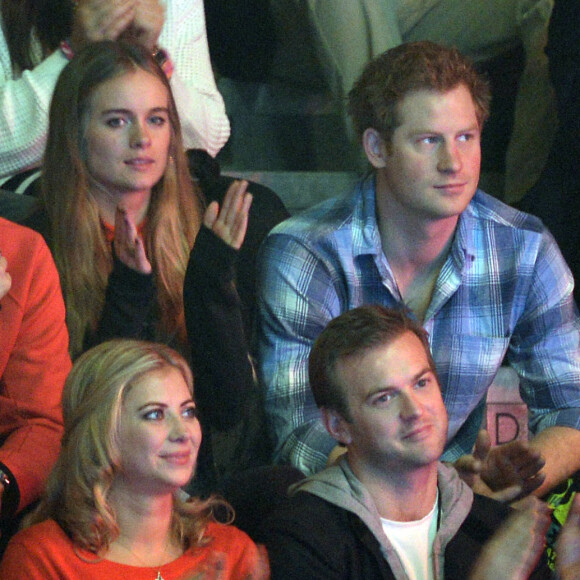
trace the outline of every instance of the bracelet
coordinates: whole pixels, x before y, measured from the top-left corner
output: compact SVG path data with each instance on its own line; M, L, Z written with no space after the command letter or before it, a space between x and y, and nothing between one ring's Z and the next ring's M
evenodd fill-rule
M64 40L60 42L59 46L61 51L68 61L72 60L74 56L74 52L70 45L69 41L68 40Z
M174 65L172 60L167 50L164 49L157 46L154 46L152 53L153 58L162 69L166 76L168 80L170 80L174 70Z

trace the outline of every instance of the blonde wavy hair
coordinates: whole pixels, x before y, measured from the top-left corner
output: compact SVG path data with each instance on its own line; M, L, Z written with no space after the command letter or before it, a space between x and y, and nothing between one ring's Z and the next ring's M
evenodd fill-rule
M163 369L172 368L181 373L193 397L193 377L188 364L180 354L164 344L125 339L117 339L102 343L81 355L75 363L65 385L62 398L64 426L61 452L48 480L46 491L38 507L25 524L29 525L53 518L70 537L77 548L102 556L119 534L114 508L108 502L109 492L121 464L118 442L118 432L123 411L123 403L131 390L149 375ZM208 539L204 535L208 522L213 520L216 508L233 520L233 509L223 500L213 496L205 500L192 498L184 502L175 495L172 532L184 549L205 543Z
M155 339L170 343L177 336L177 344L187 344L183 302L183 284L189 255L202 220L203 205L202 196L191 179L182 143L181 130L176 107L167 78L152 56L141 47L130 43L105 41L90 45L83 50L66 66L58 80L52 100L42 183L43 195L51 227L50 236L53 254L60 276L67 313L71 355L74 359L82 352L87 334L95 331L103 308L108 278L113 266L112 250L101 225L98 206L90 191L87 164L86 129L92 93L104 82L139 68L156 76L166 88L169 98L169 117L171 132L168 162L163 177L153 188L147 216L146 251L153 268L158 296L158 320Z

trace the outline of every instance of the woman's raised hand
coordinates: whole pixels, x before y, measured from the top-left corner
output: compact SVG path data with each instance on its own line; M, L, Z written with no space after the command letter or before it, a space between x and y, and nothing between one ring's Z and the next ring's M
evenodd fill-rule
M142 237L138 232L136 226L123 207L117 207L115 218L114 250L117 257L121 262L130 268L144 274L150 274L152 271L152 267L147 257L144 244Z
M252 194L247 192L248 183L245 181L234 181L230 186L223 201L220 212L219 204L215 201L211 202L207 208L204 217L204 225L210 229L228 245L237 250L241 248L244 240L247 228L249 211L253 198Z

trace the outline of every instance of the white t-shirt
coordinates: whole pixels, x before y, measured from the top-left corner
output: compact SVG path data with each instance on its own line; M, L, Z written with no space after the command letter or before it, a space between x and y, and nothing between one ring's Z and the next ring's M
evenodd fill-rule
M438 526L438 494L433 509L421 520L407 522L393 521L381 517L381 521L384 532L397 552L410 580L434 580L432 549Z

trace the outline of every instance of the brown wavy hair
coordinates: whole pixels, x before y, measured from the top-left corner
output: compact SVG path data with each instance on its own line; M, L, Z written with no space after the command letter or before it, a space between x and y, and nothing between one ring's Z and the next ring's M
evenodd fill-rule
M122 41L116 42L104 41L87 46L65 67L56 85L50 111L50 118L42 181L43 196L50 222L50 235L52 250L60 276L67 312L67 324L70 336L70 351L73 359L82 352L87 334L95 331L103 308L108 278L113 266L112 249L101 226L98 205L90 191L85 135L91 95L104 82L139 68L156 76L166 88L169 96L169 116L171 135L168 162L162 179L153 187L147 215L146 250L153 269L157 289L159 317L155 339L164 342L186 344L183 298L183 285L189 254L200 226L203 208L202 195L192 181L183 149L179 119L168 81L163 71L148 52L138 45Z
M421 90L429 90L444 93L462 85L468 89L474 102L478 124L481 130L489 114L491 96L488 82L477 72L470 60L456 49L440 45L430 41L419 41L399 45L378 56L368 63L348 95L348 111L352 119L357 136L361 139L366 129L373 128L380 133L387 144L391 143L392 134L400 123L397 106L408 93Z
M67 379L62 398L64 427L61 452L49 477L45 494L36 510L25 524L29 525L53 518L73 541L77 548L102 556L119 534L114 508L108 502L109 492L121 462L117 436L123 411L123 403L131 390L153 372L169 368L176 369L183 377L193 397L193 377L188 364L180 354L166 345L126 339L117 339L100 344L79 357ZM215 510L226 511L232 520L233 511L225 501L213 496L206 500L190 499L184 502L176 495L174 500L173 533L184 549L205 543L205 530L208 522L213 521Z

